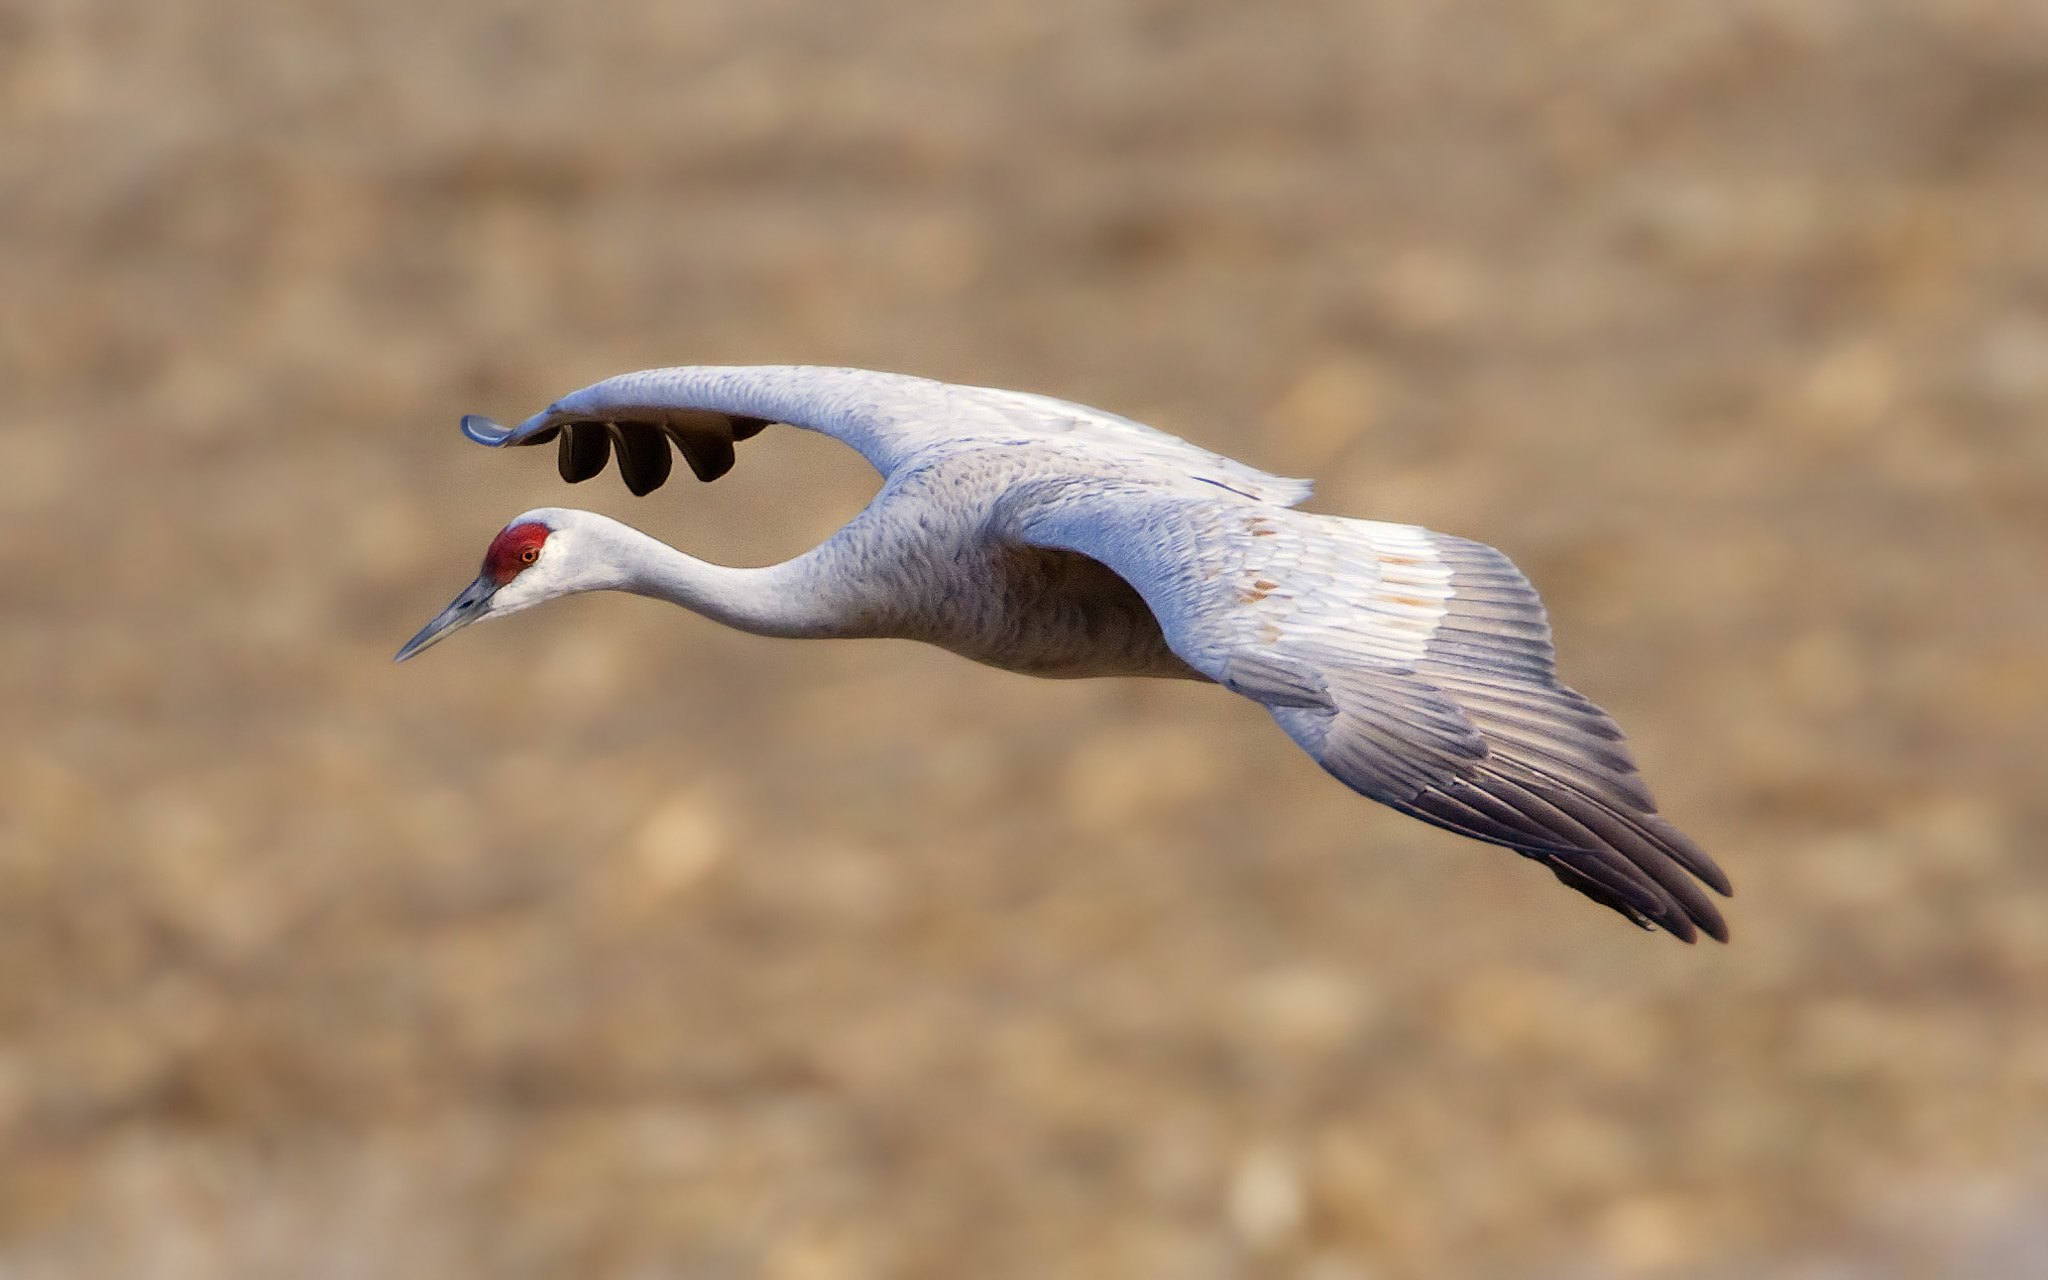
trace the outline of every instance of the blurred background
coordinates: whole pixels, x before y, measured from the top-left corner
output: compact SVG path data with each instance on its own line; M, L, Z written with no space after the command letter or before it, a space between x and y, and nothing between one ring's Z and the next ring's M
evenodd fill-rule
M2015 0L1052 2L725 0L516 3L0 1L0 524L0 1277L1276 1278L2007 1276L2048 1273L2048 778L2048 8ZM1548 597L1567 679L1616 712L1666 810L1732 872L1734 945L1691 948L1631 929L1526 862L1401 820L1336 786L1250 705L1190 684L1030 682L901 643L805 645L737 636L648 600L586 597L474 631L402 668L389 655L466 582L496 527L530 505L589 504L715 560L759 564L805 550L865 503L877 480L830 440L778 429L747 445L732 477L631 500L613 474L566 491L547 451L489 454L456 435L462 411L518 419L580 384L639 366L718 362L842 362L1050 393L1125 413L1320 486L1312 509L1423 523L1501 545Z

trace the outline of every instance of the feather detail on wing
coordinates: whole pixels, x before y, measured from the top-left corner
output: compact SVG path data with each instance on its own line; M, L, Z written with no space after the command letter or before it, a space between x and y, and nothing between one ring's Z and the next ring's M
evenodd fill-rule
M700 481L710 482L730 471L736 459L734 444L757 434L769 424L766 419L706 410L649 405L621 406L614 412L601 417L553 409L513 430L478 415L465 415L461 429L472 439L491 446L516 445L536 446L559 440L558 469L565 482L578 483L600 474L616 449L622 479L633 494L642 497L665 482L672 470L671 443L679 451Z
M1728 930L1705 888L1729 894L1727 878L1706 854L1659 815L1614 722L1586 698L1557 682L1547 617L1534 589L1506 557L1489 546L1416 528L1294 512L1254 503L1194 500L1128 488L1109 496L1054 484L1016 502L1007 529L1020 539L1091 555L1125 577L1146 598L1178 655L1225 686L1266 706L1282 728L1329 772L1360 793L1439 827L1512 849L1547 865L1562 882L1630 918L1692 942L1700 929L1725 942Z
M715 480L734 466L734 446L776 421L833 436L854 448L887 477L914 460L953 450L1047 444L1108 474L1203 485L1262 501L1291 505L1308 497L1310 482L1274 476L1126 418L1048 397L857 369L800 366L687 366L622 374L568 395L514 428L475 414L461 420L465 436L487 446L538 445L559 440L559 469L565 481L579 482L600 473L615 450L627 486L638 496L664 484L671 471L669 447L673 443L701 481Z

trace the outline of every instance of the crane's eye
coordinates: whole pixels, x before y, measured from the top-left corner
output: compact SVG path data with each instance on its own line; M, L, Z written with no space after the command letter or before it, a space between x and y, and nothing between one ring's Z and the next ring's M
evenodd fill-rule
M539 553L539 547L528 547L522 551L520 558L523 563L528 564L532 564L537 560Z

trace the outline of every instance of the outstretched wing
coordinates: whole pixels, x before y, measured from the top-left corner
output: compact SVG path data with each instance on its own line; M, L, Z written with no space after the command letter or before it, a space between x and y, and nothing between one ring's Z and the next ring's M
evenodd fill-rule
M1505 556L1491 547L1414 527L1307 514L1257 503L1166 494L1141 485L1102 486L1056 480L1015 496L1002 531L1032 544L1064 548L1098 559L1129 581L1151 606L1176 654L1220 683L1267 706L1282 729L1338 779L1373 799L1440 827L1518 851L1549 866L1562 882L1633 919L1692 942L1697 928L1725 942L1727 928L1701 883L1726 896L1728 879L1706 854L1660 816L1613 721L1593 703L1557 681L1547 616L1533 588Z
M734 466L734 446L776 421L834 436L856 449L885 476L939 450L1054 442L1074 459L1096 462L1107 473L1201 482L1260 500L1290 504L1308 497L1309 482L1274 476L1125 418L1046 397L857 369L798 366L700 366L649 370L610 378L564 397L514 428L478 415L464 417L461 429L473 441L494 447L558 443L562 478L577 483L601 472L615 448L626 484L638 496L659 487L670 476L672 443L703 482L716 479Z

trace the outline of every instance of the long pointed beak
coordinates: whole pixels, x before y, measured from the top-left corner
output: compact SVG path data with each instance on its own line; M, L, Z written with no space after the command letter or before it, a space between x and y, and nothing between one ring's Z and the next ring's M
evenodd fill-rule
M499 586L487 575L481 575L456 597L454 601L409 640L396 654L393 662L402 662L424 650L448 635L486 615L488 604Z

